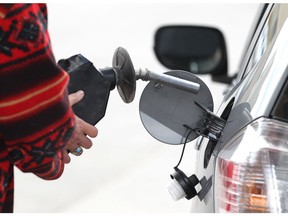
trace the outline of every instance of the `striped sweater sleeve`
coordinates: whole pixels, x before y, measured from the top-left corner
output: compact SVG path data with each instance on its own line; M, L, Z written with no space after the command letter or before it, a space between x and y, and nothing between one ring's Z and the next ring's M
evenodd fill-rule
M62 173L64 168L62 151L65 144L73 132L75 121L75 117L68 101L67 85L69 81L69 77L66 72L60 69L57 65L54 58L47 29L47 10L45 4L1 4L0 7L0 138L4 141L6 150L12 163L24 172L31 172L44 179L57 179Z

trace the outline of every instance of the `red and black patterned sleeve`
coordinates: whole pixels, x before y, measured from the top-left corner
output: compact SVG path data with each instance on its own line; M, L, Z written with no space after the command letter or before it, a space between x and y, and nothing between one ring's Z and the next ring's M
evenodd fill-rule
M69 80L67 73L58 67L53 56L49 35L47 29L47 10L45 4L0 4L0 136L4 141L7 154L14 165L24 172L31 172L44 179L57 179L62 173L64 168L62 151L65 144L73 132L75 121L75 117L68 101L67 85Z

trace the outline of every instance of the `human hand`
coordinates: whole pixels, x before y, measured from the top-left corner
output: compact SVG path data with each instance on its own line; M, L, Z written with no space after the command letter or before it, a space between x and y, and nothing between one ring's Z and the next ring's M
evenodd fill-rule
M97 136L98 132L97 128L94 126L84 121L78 117L76 116L75 128L72 136L68 141L68 142L64 148L64 163L68 164L71 160L70 156L69 155L70 152L75 155L77 156L81 155L83 151L82 147L86 149L88 149L92 147L92 141L87 136L94 138ZM69 100L70 106L72 106L81 100L84 96L84 92L81 90L78 91L69 95Z

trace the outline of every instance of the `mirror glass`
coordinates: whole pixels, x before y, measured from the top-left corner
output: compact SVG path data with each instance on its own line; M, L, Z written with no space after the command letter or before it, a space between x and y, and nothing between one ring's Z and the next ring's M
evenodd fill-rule
M156 31L154 45L154 50L158 59L163 65L172 70L183 70L191 72L195 74L227 74L227 60L226 47L224 37L218 29L208 27L196 26L166 26L160 28Z
M180 78L200 84L200 89L196 95L192 93L171 87L161 85L153 81L149 82L143 91L141 96L139 105L140 117L145 128L155 139L168 144L183 144L191 129L196 131L191 132L187 140L187 142L191 141L198 137L197 128L203 127L204 121L203 114L203 110L194 103L194 100L213 112L213 98L208 88L204 82L193 74L185 71L176 70L164 73L166 74Z

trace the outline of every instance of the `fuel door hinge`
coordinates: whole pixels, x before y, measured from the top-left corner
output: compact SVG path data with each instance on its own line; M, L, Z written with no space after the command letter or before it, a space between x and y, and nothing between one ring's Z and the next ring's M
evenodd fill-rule
M225 120L220 117L216 116L215 114L205 107L196 101L194 101L197 106L202 109L203 113L203 120L200 125L196 132L200 135L201 135L209 139L210 140L215 141L217 142L225 126L226 122Z

